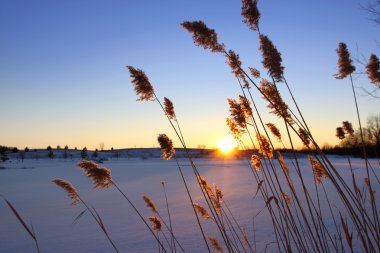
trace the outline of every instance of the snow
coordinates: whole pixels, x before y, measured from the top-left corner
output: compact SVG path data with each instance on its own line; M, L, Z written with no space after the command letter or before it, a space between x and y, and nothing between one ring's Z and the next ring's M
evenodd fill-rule
M74 220L84 208L82 204L72 205L66 193L50 181L55 178L61 178L70 181L76 188L79 194L87 203L98 211L111 237L121 252L158 252L157 243L136 214L115 188L103 189L93 189L91 182L76 165L78 158L68 159L28 159L22 160L12 159L0 164L0 193L14 205L28 224L32 221L39 243L41 252L53 252L58 253L71 252L94 253L115 252L91 216L87 213L74 224ZM154 201L163 217L167 219L167 211L161 181L165 182L173 224L174 233L187 252L205 252L205 247L195 219L175 162L145 157L144 159L138 158L110 158L101 165L110 169L114 180L133 202L145 217L152 215L150 209L145 206L141 196L147 195ZM216 183L222 191L229 206L240 225L246 227L250 241L252 241L254 226L256 232L257 252L263 252L266 245L275 240L269 215L265 210L256 218L253 227L252 218L266 205L260 194L252 199L258 187L245 160L199 159L194 159L198 169L210 184ZM35 252L34 242L16 219L4 201L0 201L0 252ZM203 204L201 193L195 183L194 175L186 159L179 159L189 185L194 201ZM340 157L330 157L344 178L350 182L350 173L347 166L347 159ZM304 171L306 183L313 185L313 179L307 157L302 157L300 162ZM364 178L364 161L360 159L352 159L358 182ZM218 237L218 232L211 221L202 221L207 235ZM276 252L276 247L272 245L268 247L268 252ZM378 160L371 160L375 168L379 169ZM327 192L332 186L326 181Z

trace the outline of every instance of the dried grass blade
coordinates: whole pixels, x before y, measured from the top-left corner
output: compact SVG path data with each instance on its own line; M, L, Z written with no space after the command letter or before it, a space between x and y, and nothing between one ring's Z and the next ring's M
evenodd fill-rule
M272 200L276 200L275 201L278 206L278 199L276 197L272 196L266 201L266 204L265 205L256 215L255 214L253 218L256 218L264 209L265 211L265 208L269 205Z
M86 208L85 210L84 210L74 219L73 224L76 224L79 220L84 214L87 210Z
M257 195L264 181L262 180L261 180L258 185L258 187L255 194L252 199L254 199Z
M266 201L266 205L264 206L268 206L272 200L276 200L275 201L278 206L278 199L274 196L273 196L269 197L270 198Z
M94 207L93 210L95 213L97 217L99 224L101 228L108 237L108 234L105 227L103 222L100 216Z
M14 214L21 224L33 239L36 240L36 237L33 231L29 228L20 215L14 206L6 199L1 195L0 195L10 208Z
M370 201L372 208L375 208L375 195L376 191L374 190L373 189L370 193Z
M350 234L348 227L346 223L342 217L340 213L340 215L341 221L344 233L345 233L345 235L347 242L348 243L351 250L352 250L352 231Z
M362 195L359 188L358 187L356 182L356 178L354 173L352 173L352 178L354 189L357 195L358 194L362 199Z

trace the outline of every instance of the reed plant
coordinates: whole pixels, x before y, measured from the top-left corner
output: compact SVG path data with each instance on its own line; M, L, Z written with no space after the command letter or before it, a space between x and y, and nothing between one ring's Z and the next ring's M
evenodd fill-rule
M260 13L257 0L242 0L241 14L244 22L252 32L257 33L263 68L268 72L264 75L253 67L244 68L238 54L219 41L216 31L210 28L202 21L185 21L180 25L191 34L195 45L201 47L225 58L241 92L236 99L231 98L227 99L230 115L226 120L230 133L239 144L240 149L250 151L250 157L245 158L247 167L252 175L252 184L256 190L254 198L260 194L264 200L258 212L252 214L252 224L265 211L271 221L274 238L269 238L265 250L269 247L275 246L277 252L380 252L380 224L378 204L374 189L380 185L376 170L367 157L363 129L360 119L360 113L352 74L355 70L346 44L342 42L338 46L338 73L334 76L338 79L349 78L354 98L355 109L361 134L362 151L367 175L363 181L358 183L349 155L347 156L352 182L345 180L341 173L324 153L313 136L302 111L285 76L285 68L281 54L268 35L263 34L260 28ZM133 86L139 101L153 101L157 102L186 155L192 174L186 177L178 158L172 140L164 133L159 134L157 140L160 146L163 160L174 160L187 196L187 207L191 209L204 244L203 252L261 252L257 249L256 234L261 232L255 226L251 234L247 233L246 227L242 226L221 189L216 185L212 185L201 173L196 161L190 152L172 100L159 97L145 72L133 66L127 66ZM192 251L182 246L174 231L171 216L173 211L169 205L169 201L164 182L162 182L168 221L164 218L153 200L147 195L143 195L143 201L153 214L145 218L142 213L112 177L111 171L92 161L82 160L77 165L93 183L94 188L103 188L114 187L128 203L157 243L159 252ZM116 252L120 252L111 239L99 214L84 201L71 183L61 179L54 179L53 182L65 190L74 204L82 203L110 242ZM365 70L372 84L380 85L380 61L373 53ZM13 206L3 198L19 221L35 242L38 253L39 248L35 232L24 221ZM353 135L352 123L345 121L336 130L336 135L340 140ZM294 145L298 140L302 143L307 155L309 165L304 165ZM268 111L279 119L280 124L265 122L263 115ZM195 201L190 185L196 185L201 195L200 200ZM258 108L256 99L264 99L267 103L267 108ZM285 154L277 148L276 142L280 143L283 149L289 150L288 159L284 158ZM307 168L313 176L312 184L305 178ZM210 233L205 227L211 223L216 229ZM283 97L290 97L289 101L285 101ZM285 88L286 96L281 93Z
M102 167L94 162L89 160L82 160L76 165L81 169L82 169L89 179L91 179L94 185L94 188L107 188L112 186L116 188L116 189L123 197L133 209L143 223L153 236L157 242L161 251L164 252L168 252L154 231L159 231L161 227L159 225L159 221L156 217L152 218L150 216L149 220L154 223L152 227L151 227L141 213L136 206L126 194L118 185L118 184L113 181L111 172L109 169Z
M86 211L90 213L101 230L105 235L107 239L110 243L116 252L118 253L120 252L110 237L110 236L106 228L102 219L98 213L95 208L90 208L86 202L81 198L76 189L70 182L62 179L53 179L52 182L67 192L68 196L71 200L72 201L72 205L77 205L75 204L82 203L85 207L85 211L80 214L81 215L77 217L81 217L84 213Z
M349 185L319 146L313 136L288 82L285 77L281 54L268 36L261 33L259 24L261 15L256 0L242 0L242 20L252 30L258 33L263 66L268 72L268 79L264 78L256 68L244 70L238 54L231 50L227 50L225 45L219 42L217 33L201 21L185 21L180 25L191 33L195 45L224 56L242 92L238 99L228 99L231 116L227 121L230 132L238 141L242 149L251 146L258 146L257 150L247 162L253 174L257 189L265 199L265 207L271 216L278 251L295 252L343 252L360 248L365 252L380 252L380 236L378 210L370 177L378 178L366 156L365 141L362 133L362 152L366 163L367 185L365 189L370 197L365 201L355 186L357 182L353 180L354 188ZM224 208L207 182L201 175L192 157L187 151L187 147L171 101L165 98L165 107L159 100L143 70L128 66L135 90L140 100L153 100L159 103L182 146L186 151L197 182L203 194L206 205L204 207L197 202L192 205L202 218L216 222L224 248L228 252L251 251L238 241L240 228L236 229L236 225L228 222L234 218L232 213L223 212ZM290 147L291 155L291 169L275 146L274 141L269 132L285 147L281 133L276 125L263 121L262 112L256 105L251 89L256 89L267 102L270 112L282 119ZM362 128L352 75L355 70L345 44L340 42L337 52L339 57L338 64L339 72L335 77L339 79L350 77L359 124L360 132ZM294 146L295 136L301 140L307 151L314 178L314 185L306 185L302 166ZM372 55L366 69L371 82L378 83L379 61ZM290 95L292 107L283 100L278 87L283 84ZM222 251L221 244L212 237L207 237L216 251ZM326 190L325 184L334 187L336 195L331 196ZM332 205L339 200L344 208L337 210ZM249 136L250 144L246 144L242 138L245 134ZM333 229L326 222L327 218L334 221ZM163 148L163 158L168 159L167 151ZM205 239L201 224L199 226ZM339 128L339 136L343 128ZM356 177L352 171L352 179ZM297 182L300 187L294 187ZM190 201L192 196L188 191Z
M253 216L253 220L264 211L268 212L272 224L275 241L270 241L267 246L275 244L279 252L343 252L360 250L364 252L380 252L380 222L373 184L380 184L375 171L367 158L364 138L352 75L355 70L345 43L340 43L337 50L338 56L338 73L335 77L339 79L350 78L361 136L362 152L366 167L366 179L360 184L365 186L361 191L348 155L348 162L351 173L352 187L342 176L338 170L324 153L314 138L290 86L285 77L281 54L268 35L262 34L259 23L261 15L256 0L242 0L242 13L243 21L252 31L257 32L263 66L267 71L266 79L256 68L250 67L244 71L238 54L231 50L226 49L226 45L218 41L217 33L202 21L185 21L180 25L192 34L193 41L197 45L225 57L227 63L236 79L241 92L237 99L227 99L231 117L226 119L231 135L236 139L242 149L253 146L252 156L247 159L247 165L253 176L253 182L257 189L255 197L259 192L265 201L261 210ZM173 141L165 134L158 134L158 142L162 151L162 159L174 159L187 194L188 199L204 242L206 251L227 252L257 252L256 241L249 242L246 229L241 226L228 205L221 191L216 185L212 187L199 171L198 165L189 151L172 101L166 97L161 100L157 95L148 77L143 70L131 66L127 66L136 93L139 101L156 101L161 109L183 149L190 164L194 176L191 183L184 175L182 167L177 159ZM143 199L154 215L145 219L133 203L111 178L111 172L90 161L83 161L78 164L93 181L95 187L103 188L114 186L133 208L158 243L158 252L175 252L179 249L185 251L174 234L167 195L163 184L169 221L169 226L165 221L151 199L144 194ZM270 122L263 122L263 109L258 107L252 91L254 87L266 102L269 111L281 120L286 134L281 133L278 126ZM312 184L307 183L304 174L305 169L295 147L295 138L299 138L306 150L314 180ZM379 84L380 64L376 56L372 54L369 63L366 67L367 73L372 83ZM345 134L353 135L352 124L344 120L343 126L337 128L337 138L345 139ZM202 195L202 203L194 202L192 194L189 189L189 183L196 184ZM208 235L203 226L203 222L212 222L217 229L219 235ZM290 150L289 164L285 160L283 154L276 148L275 141L281 142L282 147ZM279 88L284 85L291 99L289 104L284 100ZM328 192L326 187L333 188L335 193ZM164 228L168 231L170 238L163 232ZM248 135L248 144L246 140L243 135ZM287 137L288 146L283 142ZM333 222L333 226L329 225L328 220ZM164 242L158 236L162 235Z
M11 204L9 200L7 200L4 196L0 194L0 197L5 201L7 205L10 209L16 218L25 230L33 240L35 244L36 250L37 253L40 253L40 249L36 234L33 227L33 224L28 225L19 213L17 209Z

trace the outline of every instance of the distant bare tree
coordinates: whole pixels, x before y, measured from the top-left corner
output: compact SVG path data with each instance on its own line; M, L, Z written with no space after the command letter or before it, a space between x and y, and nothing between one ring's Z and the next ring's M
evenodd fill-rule
M372 115L367 118L367 127L362 129L363 131L364 139L365 141L365 145L373 147L377 150L380 150L380 114L376 115ZM361 144L361 140L360 131L356 130L353 135L354 136L349 136L349 135L343 140L342 145L342 146L349 147L359 147Z
M114 156L117 160L120 156L120 155L118 151L116 151L114 152Z
M86 159L87 157L87 149L88 148L84 147L81 152L80 154L82 159Z
M65 160L66 159L68 158L68 153L66 149L65 149L62 156Z
M99 145L100 151L104 151L105 144L103 143L105 142L100 142Z
M97 158L98 156L98 149L96 149L92 154L92 158Z
M50 149L48 153L48 158L53 159L54 158L54 154L52 150Z
M25 156L25 152L24 151L20 151L19 154L19 159L23 162L24 162Z
M200 144L196 147L199 149L205 149L206 147L206 145L202 144Z
M361 7L371 15L371 20L375 22L376 24L380 24L380 0L372 0L372 1L367 4L367 5Z
M380 114L376 115L373 115L368 118L367 122L367 126L368 136L370 144L375 146L377 150L380 150Z
M8 160L9 160L9 159L6 153L7 151L7 147L3 146L0 146L0 161L4 162Z

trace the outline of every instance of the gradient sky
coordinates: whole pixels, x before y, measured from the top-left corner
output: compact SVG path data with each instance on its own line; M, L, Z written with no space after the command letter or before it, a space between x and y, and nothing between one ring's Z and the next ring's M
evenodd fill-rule
M0 5L0 106L1 110L0 145L36 148L44 148L57 145L90 149L99 148L99 143L104 142L105 148L144 147L157 147L156 137L160 133L166 133L171 137L175 137L156 102L137 102L126 65L130 65L143 69L149 77L158 96L170 98L174 103L178 117L189 146L205 145L212 149L218 140L228 134L225 119L228 115L227 98L236 98L239 93L239 88L223 57L209 52L194 45L190 34L178 25L183 21L202 20L217 31L220 41L240 55L244 67L251 66L261 70L263 76L267 73L262 67L257 34L241 22L241 1L213 0L194 0L190 1L72 0L59 1L43 0L1 0ZM322 145L327 142L336 144L335 129L344 120L350 120L358 128L349 80L336 80L333 76L337 71L337 56L335 51L339 42L345 41L353 57L368 57L373 52L379 54L380 27L371 22L367 13L361 9L360 4L367 4L366 0L277 1L265 0L258 2L262 17L260 23L261 32L269 36L282 54L286 77L317 141ZM362 75L356 78L359 105L364 123L369 115L379 113L380 101L363 95L360 86L369 90L374 86ZM255 91L255 98L266 122L280 122L265 107L266 103ZM290 102L284 87L280 85L284 99ZM359 72L365 70L362 65L355 63Z

